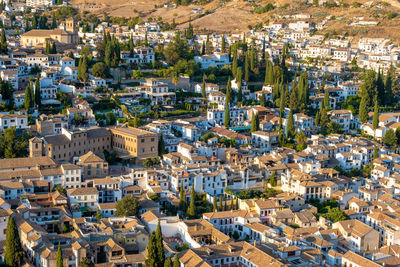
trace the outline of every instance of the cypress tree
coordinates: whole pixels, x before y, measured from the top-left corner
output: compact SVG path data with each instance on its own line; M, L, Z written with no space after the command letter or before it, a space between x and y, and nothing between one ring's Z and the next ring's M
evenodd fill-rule
M359 109L359 119L362 123L366 123L368 120L368 115L367 98L367 94L363 94L363 98L362 96Z
M56 29L57 27L56 18L53 14L52 23L51 29L52 27L52 29Z
M374 133L375 131L378 127L379 123L379 116L378 105L378 101L379 100L375 99L375 103L373 117L373 125Z
M243 97L242 88L242 71L241 67L238 67L237 72L237 76L236 80L238 88L238 97L237 101L242 101L242 95ZM233 100L232 98L231 100Z
M206 45L204 41L203 40L201 54L204 55L205 55L206 51Z
M229 104L231 100L231 98L230 100L232 88L231 87L231 79L229 75L228 80L226 88L226 99Z
M222 36L221 39L222 37L221 52L224 53L225 53L226 49L226 42L225 37L223 34Z
M261 94L259 98L260 105L263 107L266 107L265 96L264 94Z
M196 214L195 203L196 194L194 188L194 184L192 184L191 195L190 205L189 206L187 212L187 216L191 219L195 218Z
M172 255L168 256L169 257L165 260L164 267L172 267L172 261L171 256Z
M293 110L297 111L298 109L298 100L296 91L296 87L294 87L292 86L290 94L290 98L289 107L292 111Z
M176 256L175 254L174 263L173 267L180 267L180 262L177 254Z
M233 76L236 78L237 78L236 76L237 66L238 68L238 63L237 46L235 46L237 45L233 46L232 55L233 53L232 68L231 66Z
M324 106L325 108L329 108L330 104L329 106L329 94L328 89L325 90L324 99Z
M294 124L293 113L291 109L288 116L287 129L286 128L287 135L288 138L293 138L295 135L295 129Z
M373 156L373 160L379 158L379 151L377 147L375 145Z
M391 105L393 102L394 97L392 89L392 67L388 73L387 73L385 81L385 94L384 92L385 99L384 104L387 105Z
M158 259L157 243L156 239L156 235L154 231L150 234L149 241L147 247L147 251L148 253L147 258L145 261L145 266L148 267L157 267L158 265L157 259Z
M319 111L317 111L314 124L316 125L320 125L320 115Z
M268 60L266 62L266 68L265 79L265 83L269 84L273 84L274 82L273 69L272 62Z
M229 126L230 128L230 108L229 103L230 102L226 101L225 108L224 122L224 126L228 128Z
M8 50L7 40L5 34L5 29L3 28L1 33L0 42L0 53L3 54L7 54Z
M157 255L157 263L159 267L163 267L165 262L165 254L164 250L163 241L162 232L160 224L160 220L158 220L158 223L156 231L156 237Z
M376 77L376 72L372 70L367 70L365 74L363 76L363 82L360 88L361 97L365 97L366 105L366 107L369 107L373 105L374 98L376 94L377 90Z
M219 201L219 211L222 211L223 209L223 203L222 196L220 196Z
M254 48L252 46L252 49L250 51L250 70L253 71L254 71L255 67L256 56Z
M202 96L205 100L207 98L206 91L206 85L205 78L205 74L203 75L202 90Z
M234 209L238 210L239 208L239 198L236 198L236 208Z
M253 112L253 116L252 117L250 131L251 133L257 131L258 131L259 127L259 124L257 124L258 118L258 114Z
M379 70L377 78L376 83L377 92L378 104L384 104L385 100L385 86L383 80L382 74L380 70Z
M232 196L231 201L231 208L230 206L231 210L234 210L234 200Z
M180 199L179 206L180 210L184 212L186 209L186 200L183 190L183 186L180 186Z
M273 172L269 180L269 184L274 187L275 186L277 185L277 181L275 176L275 172L274 174Z
M57 43L53 42L51 48L51 54L56 54L57 52L56 44Z
M165 154L165 143L163 139L163 133L161 132L158 144L158 150L159 156L163 156L161 155Z
M249 53L247 53L249 52L245 53L245 68L244 79L247 83L249 80Z
M78 67L78 78L86 84L87 81L89 77L88 74L88 68L86 56L82 56L79 62Z
M111 42L107 41L106 43L105 50L104 63L109 67L113 66L112 65L112 57L113 53L112 51Z
M38 72L35 83L35 92L34 97L36 106L40 107L41 105L41 101L40 84L40 77Z
M225 199L224 206L224 211L227 211L227 201Z
M324 131L327 126L329 121L327 114L327 110L328 109L324 108L320 111L320 125L323 129Z
M63 267L63 258L60 244L59 242L58 247L56 262L56 267Z
M280 100L280 116L283 116L284 111L285 107L286 98L285 96L285 92L283 89L282 92Z
M4 258L5 262L8 266L19 266L22 264L23 256L23 252L19 234L18 229L13 217L9 216L8 220L6 233L5 250Z
M24 106L27 112L28 112L31 107L32 107L31 102L32 104L32 97L31 92L32 92L30 87L30 83L29 83L26 88L25 90L24 101Z
M45 53L47 54L51 54L51 50L49 41L46 41Z

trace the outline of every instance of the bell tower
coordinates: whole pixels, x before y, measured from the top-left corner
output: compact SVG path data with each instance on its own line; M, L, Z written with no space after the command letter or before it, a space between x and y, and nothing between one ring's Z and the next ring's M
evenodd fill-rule
M42 140L36 137L32 137L34 138L29 139L29 157L39 157L43 156L43 151Z
M74 18L69 18L65 20L65 30L68 32L72 33L76 33L77 31L77 24Z

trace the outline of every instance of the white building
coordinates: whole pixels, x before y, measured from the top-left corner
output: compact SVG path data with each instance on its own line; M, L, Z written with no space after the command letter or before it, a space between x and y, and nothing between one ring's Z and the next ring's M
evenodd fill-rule
M17 129L24 129L28 128L28 118L26 115L16 114L0 114L0 131L4 131L3 130L11 127L15 127Z
M217 52L211 55L195 56L194 59L196 63L200 63L202 69L206 69L212 66L216 67L221 68L226 65L228 65L230 64L229 55L225 53L217 53Z

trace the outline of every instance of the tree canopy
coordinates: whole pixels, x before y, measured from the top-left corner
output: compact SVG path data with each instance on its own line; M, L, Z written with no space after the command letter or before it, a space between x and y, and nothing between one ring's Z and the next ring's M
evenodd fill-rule
M124 196L121 200L117 202L115 215L118 217L135 216L139 215L138 214L140 205L138 200L133 196L131 195L126 195L128 196Z

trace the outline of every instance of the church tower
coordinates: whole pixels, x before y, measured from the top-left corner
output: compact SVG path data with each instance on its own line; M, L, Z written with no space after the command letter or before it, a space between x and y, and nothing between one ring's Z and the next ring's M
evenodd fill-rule
M32 137L34 138L29 139L29 157L39 157L43 156L42 152L43 147L42 144L42 140L36 137Z
M77 33L77 24L74 18L69 18L65 20L65 31L69 32L70 33Z

